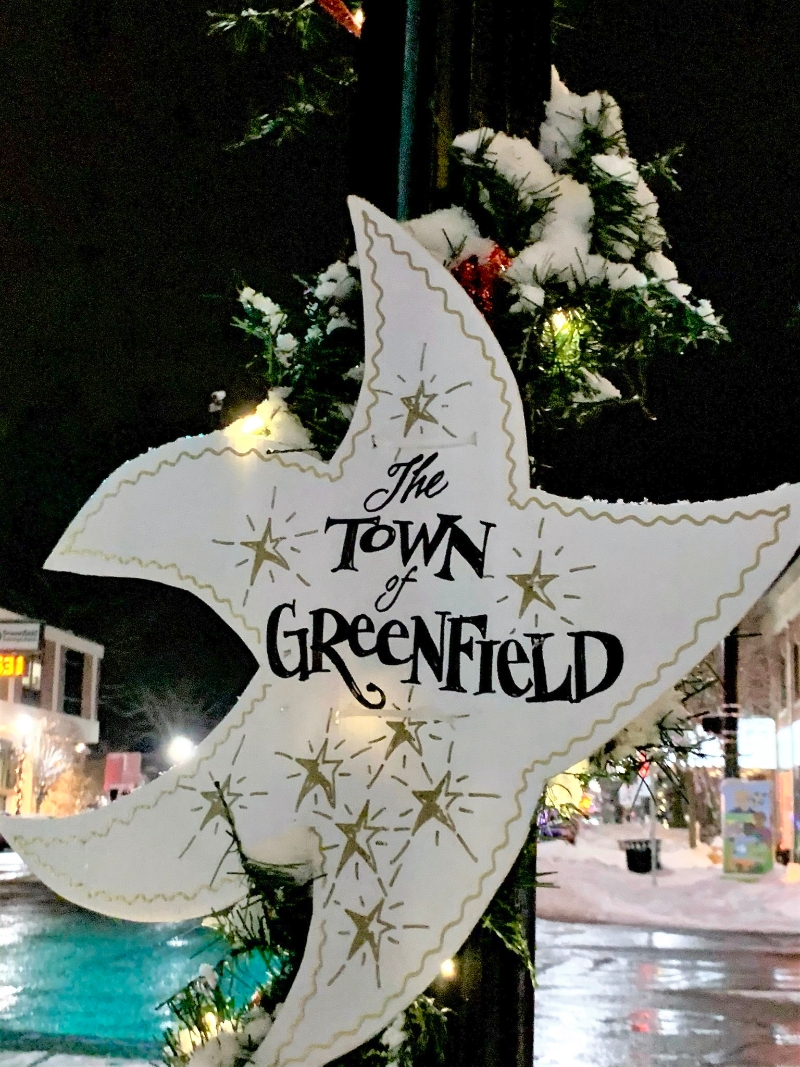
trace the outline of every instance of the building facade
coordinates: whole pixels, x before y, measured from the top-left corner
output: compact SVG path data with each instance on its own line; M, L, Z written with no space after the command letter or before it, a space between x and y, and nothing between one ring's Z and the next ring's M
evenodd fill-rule
M738 658L739 748L740 775L759 773L774 781L776 846L793 859L800 860L800 553L739 624Z
M86 752L88 746L98 741L99 727L97 715L100 665L104 652L103 646L58 628L0 609L0 811L23 814L38 812L51 786L77 763L76 758Z

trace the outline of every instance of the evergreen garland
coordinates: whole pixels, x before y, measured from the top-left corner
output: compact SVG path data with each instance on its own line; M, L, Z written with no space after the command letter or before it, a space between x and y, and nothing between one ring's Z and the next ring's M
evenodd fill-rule
M360 22L351 16L351 8L341 0L330 0L318 4L316 0L275 0L274 6L260 11L247 6L238 13L209 11L211 35L223 35L237 54L261 54L268 73L268 82L263 91L272 103L266 112L254 110L241 139L227 147L238 148L263 138L277 145L288 139L309 133L316 119L346 112L349 91L355 80L352 50L347 48L348 36L343 30L342 23L353 33L359 32ZM352 11L359 15L360 5L352 4Z
M674 186L674 150L640 169L628 153L616 103L606 94L573 95L555 78L539 151L529 142L485 129L461 136L454 142L453 153L461 204L406 223L416 238L456 276L484 314L507 355L519 386L532 443L535 431L582 419L599 404L637 404L646 411L646 367L657 354L678 359L701 341L719 342L728 336L707 301L693 302L666 254L667 238L658 218L656 198L645 183L643 173ZM334 263L316 279L304 281L297 306L285 310L248 287L239 294L245 314L233 321L259 343L260 351L252 363L309 433L307 446L329 458L343 437L356 400L363 363L361 292L358 267L355 258ZM262 432L281 442L266 423Z

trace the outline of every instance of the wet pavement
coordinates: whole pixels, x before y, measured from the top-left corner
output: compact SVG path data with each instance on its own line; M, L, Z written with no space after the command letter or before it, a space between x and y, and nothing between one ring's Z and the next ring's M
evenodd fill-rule
M537 925L539 989L537 993L535 1067L774 1067L800 1067L800 937L773 935L753 935L644 930L631 927L558 923L541 920Z

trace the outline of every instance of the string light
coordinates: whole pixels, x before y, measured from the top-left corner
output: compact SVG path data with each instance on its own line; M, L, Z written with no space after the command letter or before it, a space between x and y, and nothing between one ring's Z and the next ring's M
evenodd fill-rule
M266 423L262 417L257 413L253 413L242 420L240 424L240 428L244 433L255 434L262 432L266 427Z
M569 326L569 316L561 310L557 310L550 316L550 323L554 333L559 333Z

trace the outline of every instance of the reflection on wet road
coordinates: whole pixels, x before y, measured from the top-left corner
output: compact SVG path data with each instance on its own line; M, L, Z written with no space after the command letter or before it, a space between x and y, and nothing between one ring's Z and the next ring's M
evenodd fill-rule
M800 1067L800 938L790 936L663 932L616 926L564 924L540 920L537 927L536 1067L706 1067Z

